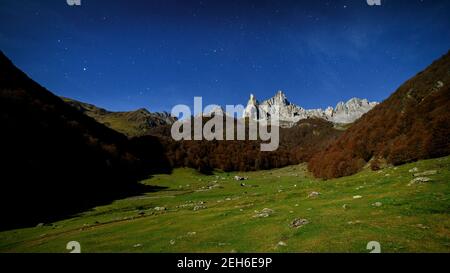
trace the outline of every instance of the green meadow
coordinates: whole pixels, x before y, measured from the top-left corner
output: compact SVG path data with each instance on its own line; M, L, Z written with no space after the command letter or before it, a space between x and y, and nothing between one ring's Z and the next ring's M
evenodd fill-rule
M371 252L366 247L369 241L380 242L382 252L450 252L450 156L374 171L367 169L353 176L325 181L313 178L306 170L306 165L292 166L280 169L245 173L231 173L217 172L212 175L203 175L192 169L175 169L171 175L157 175L141 182L146 185L159 186L160 190L146 193L113 202L76 215L69 219L28 228L0 232L0 252L51 252L68 253L66 246L69 241L79 241L82 253L93 252L239 252ZM409 183L417 177L427 177L428 182ZM235 180L235 175L248 178L242 181Z

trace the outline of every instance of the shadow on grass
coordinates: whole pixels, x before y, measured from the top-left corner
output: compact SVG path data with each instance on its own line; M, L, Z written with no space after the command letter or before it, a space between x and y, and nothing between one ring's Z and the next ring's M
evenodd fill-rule
M9 221L2 221L0 231L22 228L34 227L39 224L47 224L75 217L98 206L102 206L111 204L115 201L132 197L144 196L145 194L158 192L168 189L168 187L146 185L139 183L135 183L126 185L120 188L112 187L104 189L101 194L97 191L90 193L86 193L82 194L82 200L71 201L76 199L73 190L65 201L61 198L55 197L51 198L47 197L39 201L39 203L34 202L36 199L29 195L31 193L23 191L20 195L22 199L29 200L19 205L10 200L14 205L9 207L9 212L6 219Z

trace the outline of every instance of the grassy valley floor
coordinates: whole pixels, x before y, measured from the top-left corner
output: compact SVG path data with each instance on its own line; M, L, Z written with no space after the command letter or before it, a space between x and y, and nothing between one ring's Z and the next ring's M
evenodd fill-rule
M216 173L208 177L190 169L177 169L170 175L157 175L141 183L168 188L162 190L116 201L109 205L99 207L65 220L29 228L0 232L0 252L68 252L65 245L70 241L79 241L82 252L370 252L366 248L368 241L379 241L382 252L450 252L450 156L376 171L366 170L350 177L324 181L311 178L304 165L293 166L275 170L246 173ZM409 183L417 177L425 177L432 180L427 182ZM235 181L234 175L249 177L244 181ZM297 221L298 227L293 227L292 222L297 219L303 219L307 221Z

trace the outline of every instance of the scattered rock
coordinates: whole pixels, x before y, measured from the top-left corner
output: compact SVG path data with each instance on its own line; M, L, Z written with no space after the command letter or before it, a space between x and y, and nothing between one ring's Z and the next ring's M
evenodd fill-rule
M135 244L133 247L135 248L142 247L142 244Z
M287 246L287 244L285 242L281 241L280 242L279 241L277 245L280 246Z
M360 195L355 195L357 196L353 196L353 199L360 199L363 197Z
M343 209L347 209L348 207L347 203L346 205L345 203L342 207Z
M430 228L422 224L418 224L416 226L419 228L424 229L428 229Z
M177 206L177 208L183 208L192 207L195 205L193 203L189 203L185 202L187 203Z
M351 221L347 222L347 224L352 225L356 224L360 224L362 222L359 220L354 220L356 221Z
M426 171L421 173L417 173L412 176L418 177L425 176L434 175L438 173L437 170L429 170L431 171Z
M410 186L411 186L415 184L426 183L431 181L431 179L427 177L418 177L414 179L410 181L411 182L407 185Z
M293 228L299 228L309 223L310 222L306 219L302 219L298 218L292 221L290 226Z
M155 207L154 210L159 211L164 211L167 209L164 207Z
M260 211L255 210L255 212L256 214L252 217L257 218L265 218L269 216L275 212L273 210L268 208L264 208L263 210L259 212Z
M234 180L239 181L248 180L248 177L234 176Z
M372 204L372 206L377 207L381 207L383 204L380 202L376 202Z
M198 192L206 191L218 188L223 188L220 184L214 183L214 184L206 186L203 187L198 190L195 191Z
M177 242L174 240L170 240L169 244L170 242L170 245L173 245Z
M194 207L193 210L196 211L203 209L206 209L207 207L203 205L198 205Z
M188 232L187 235L190 236L195 236L196 234L196 232Z
M314 198L319 196L321 194L318 192L312 191L314 192L311 192L308 196L308 198Z
M408 171L411 173L417 172L420 170L416 167L413 168Z
M271 214L275 211L274 210L267 208L265 208L261 211L263 212Z

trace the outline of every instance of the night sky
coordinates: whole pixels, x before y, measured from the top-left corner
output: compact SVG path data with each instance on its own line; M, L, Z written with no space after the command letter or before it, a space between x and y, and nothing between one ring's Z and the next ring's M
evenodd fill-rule
M175 104L193 104L193 96L203 96L205 103L228 104L245 104L251 91L260 100L273 96L277 90L284 90L291 101L306 108L322 108L355 97L378 101L385 99L402 83L450 50L450 0L382 0L382 6L368 6L365 0L257 1L209 0L197 1L183 0L177 1L169 0L151 1L82 0L81 7L71 7L63 0L0 0L0 49L20 68L35 80L56 94L95 104L111 110L122 111L145 107L152 111L170 111Z

